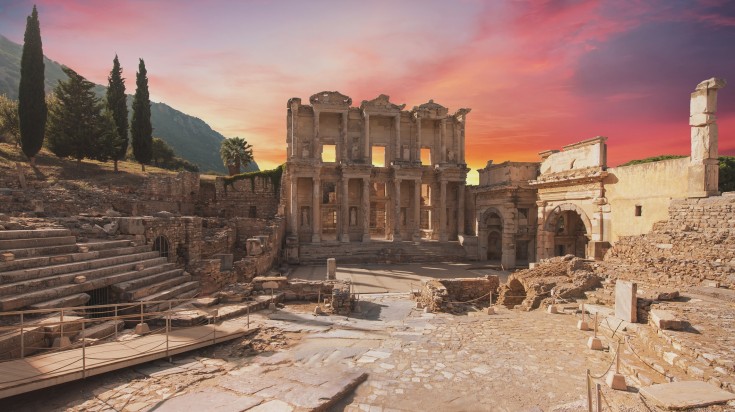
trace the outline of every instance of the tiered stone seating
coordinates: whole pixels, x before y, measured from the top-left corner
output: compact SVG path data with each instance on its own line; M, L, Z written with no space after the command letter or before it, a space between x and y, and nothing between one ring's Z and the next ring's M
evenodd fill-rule
M199 283L162 257L148 245L136 245L128 240L103 240L76 244L76 239L67 229L44 229L40 230L10 230L0 231L0 256L4 256L4 261L0 261L0 312L25 309L43 309L83 305L91 299L87 292L108 286L118 302L129 302L192 297L198 293Z

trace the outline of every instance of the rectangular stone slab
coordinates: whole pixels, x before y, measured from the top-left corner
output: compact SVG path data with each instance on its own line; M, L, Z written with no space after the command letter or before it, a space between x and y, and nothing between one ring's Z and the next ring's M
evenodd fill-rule
M630 323L635 323L637 320L637 284L633 282L618 280L615 287L615 317Z
M660 329L677 330L683 330L686 326L686 322L678 319L674 313L670 311L657 309L653 309L650 313L650 318L654 325Z
M712 405L725 403L735 399L735 394L720 389L707 383L700 381L681 381L670 383L653 385L648 387L641 388L639 393L643 398L669 410L681 410Z

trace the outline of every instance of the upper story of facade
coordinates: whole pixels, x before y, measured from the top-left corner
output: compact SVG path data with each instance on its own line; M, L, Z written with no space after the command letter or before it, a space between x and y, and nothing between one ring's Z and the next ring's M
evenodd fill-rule
M465 121L470 109L462 108L450 115L449 109L431 101L405 111L405 104L397 105L389 101L389 96L383 94L372 100L363 100L359 107L353 107L351 98L338 92L325 92L312 95L308 104L302 104L301 98L293 98L288 101L287 114L287 158L289 163L319 166L348 166L382 168L403 168L430 167L440 169L466 169L465 158Z

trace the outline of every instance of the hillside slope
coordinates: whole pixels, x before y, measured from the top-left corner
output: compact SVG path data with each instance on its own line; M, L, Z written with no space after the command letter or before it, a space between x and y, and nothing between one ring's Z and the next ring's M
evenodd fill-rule
M211 171L216 172L227 173L219 156L219 147L225 137L210 127L207 123L202 120L179 111L163 103L152 102L151 111L151 118L154 136L163 139L174 149L178 156L198 165L203 172ZM0 94L4 94L13 99L17 99L20 76L20 62L22 51L22 46L0 35ZM65 81L66 77L61 68L62 64L44 57L45 61L45 80L47 93L52 91L60 79ZM134 69L126 71L128 79L126 86L129 92L134 92ZM254 171L259 170L256 161L246 166L245 171ZM99 96L103 96L105 92L105 87L98 85L95 90ZM132 104L132 95L129 95L128 102L129 109Z

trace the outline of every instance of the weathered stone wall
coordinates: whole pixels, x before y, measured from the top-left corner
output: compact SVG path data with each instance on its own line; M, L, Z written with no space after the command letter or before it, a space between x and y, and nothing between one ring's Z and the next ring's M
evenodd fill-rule
M681 286L690 286L699 285L706 281L716 281L727 287L735 287L735 193L730 192L720 196L697 199L683 199L671 201L669 208L669 220L655 224L652 231L645 235L622 237L606 255L604 260L615 264L606 266L610 276L617 278L643 281L660 285Z
M202 219L198 217L173 217L165 218L143 217L122 217L116 219L119 226L119 234L127 235L132 237L141 244L154 244L156 239L162 236L168 244L168 261L173 263L186 264L198 261L202 255Z
M204 216L215 216L225 218L241 217L250 218L270 219L278 213L280 190L280 184L275 185L269 178L255 177L251 179L236 180L229 185L223 177L217 177L215 181L202 182L202 186L207 188L200 192L197 207L198 211Z
M495 275L486 275L488 276L477 278L464 278L454 279L432 280L427 281L423 284L420 295L417 298L418 302L424 307L433 312L439 311L444 312L450 311L457 305L465 304L480 305L489 305L491 302L492 295L496 294L499 287L499 278Z

